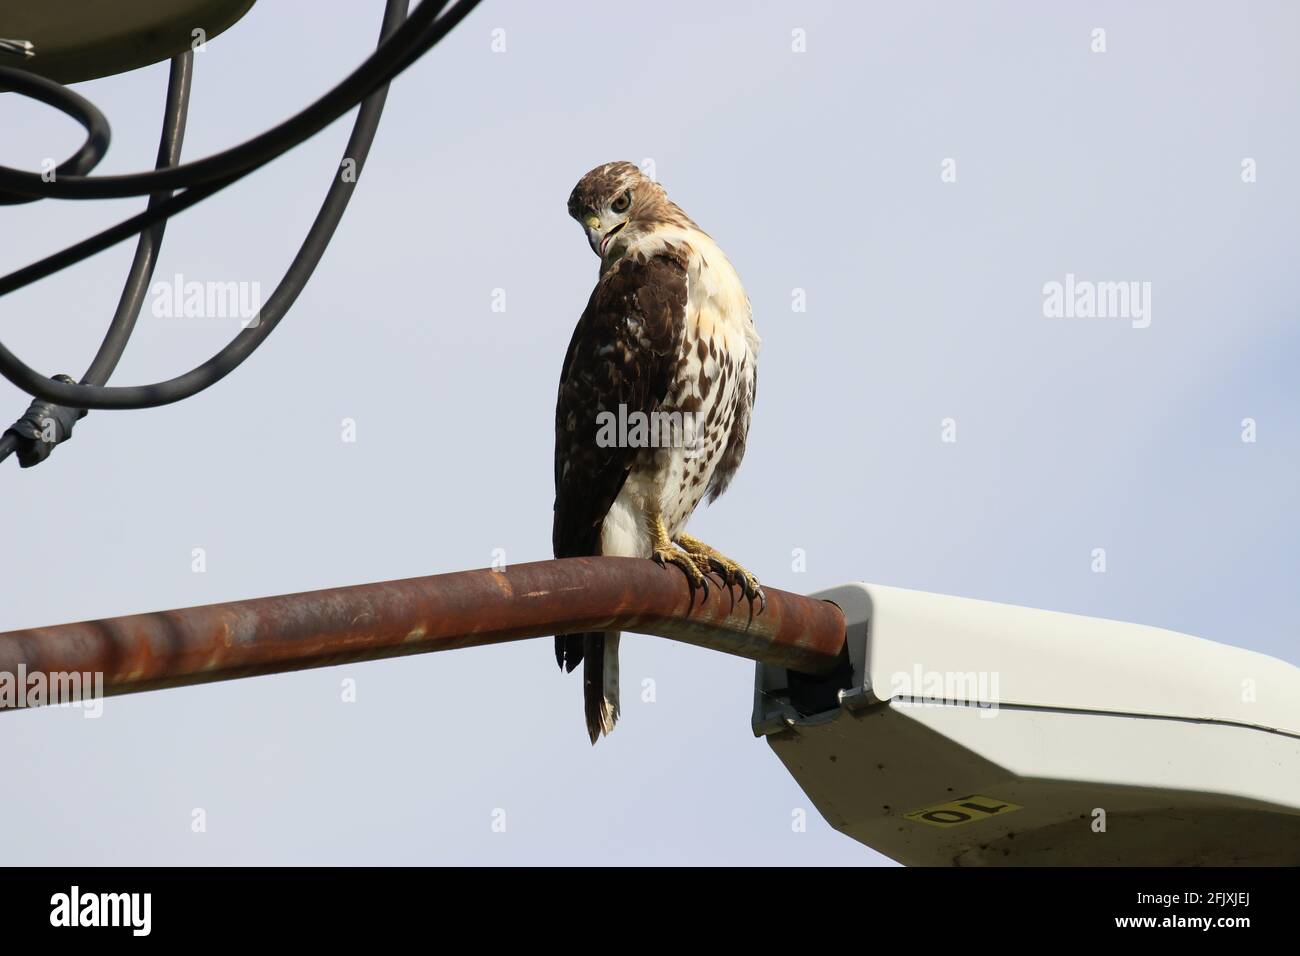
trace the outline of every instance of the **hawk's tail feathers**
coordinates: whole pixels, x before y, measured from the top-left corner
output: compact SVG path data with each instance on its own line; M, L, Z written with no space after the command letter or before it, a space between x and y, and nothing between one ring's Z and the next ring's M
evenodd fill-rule
M566 673L571 673L583 659L583 634L568 634L566 635L557 635L554 640L555 652L557 663Z
M584 684L584 709L589 736L593 746L602 734L607 735L611 733L620 714L618 660L619 632L597 633L583 634Z

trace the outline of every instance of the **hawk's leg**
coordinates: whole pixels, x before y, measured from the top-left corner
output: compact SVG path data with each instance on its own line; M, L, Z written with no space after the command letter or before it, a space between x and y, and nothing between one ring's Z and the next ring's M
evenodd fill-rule
M653 541L652 559L662 566L672 564L680 568L686 576L693 592L697 589L703 590L704 600L707 600L709 589L707 574L707 565L702 571L695 558L674 546L661 517L656 514L648 522Z
M703 542L685 533L680 533L674 542L684 550L703 572L716 571L728 585L738 584L749 601L759 600L761 609L766 608L766 599L756 576L733 560L727 557Z

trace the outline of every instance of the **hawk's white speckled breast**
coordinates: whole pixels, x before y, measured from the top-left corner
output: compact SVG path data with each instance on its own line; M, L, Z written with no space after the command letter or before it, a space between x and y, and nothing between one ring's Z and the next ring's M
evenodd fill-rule
M737 409L741 396L750 394L760 342L754 328L749 301L738 276L724 254L706 234L691 230L675 236L665 229L653 239L689 251L688 298L683 337L672 385L662 411L690 414L699 427L693 446L646 449L641 452L605 524L606 554L629 552L644 557L649 551L648 533L639 533L636 518L653 509L660 512L671 537L682 531L706 491L738 421Z

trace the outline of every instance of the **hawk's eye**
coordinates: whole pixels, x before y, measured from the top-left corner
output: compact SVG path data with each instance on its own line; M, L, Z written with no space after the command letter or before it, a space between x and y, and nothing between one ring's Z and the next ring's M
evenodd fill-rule
M625 211L629 208L631 201L631 193L628 189L612 203L610 209L616 213L621 213Z

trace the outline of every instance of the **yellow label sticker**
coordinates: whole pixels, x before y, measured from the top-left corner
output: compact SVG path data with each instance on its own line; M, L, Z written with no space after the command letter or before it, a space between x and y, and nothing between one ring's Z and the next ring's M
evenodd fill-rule
M954 827L1022 809L1021 806L980 795L970 795L959 799L924 808L905 814L906 819L941 827Z

